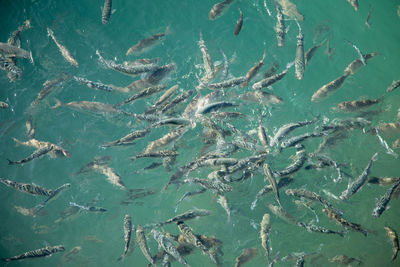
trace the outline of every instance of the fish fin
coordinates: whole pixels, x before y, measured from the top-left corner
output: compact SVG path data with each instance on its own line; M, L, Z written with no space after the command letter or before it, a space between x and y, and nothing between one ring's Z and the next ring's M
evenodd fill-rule
M114 14L117 10L118 9L113 9L111 12L111 14Z
M64 104L56 98L54 98L56 102L57 103L53 106L50 107L53 109L55 109L60 107Z
M23 142L15 138L12 139L16 142L16 146L23 145Z
M118 261L122 261L125 257L124 253L123 255L122 255L116 260Z
M16 162L11 160L7 158L8 164L11 165L15 165L16 163Z

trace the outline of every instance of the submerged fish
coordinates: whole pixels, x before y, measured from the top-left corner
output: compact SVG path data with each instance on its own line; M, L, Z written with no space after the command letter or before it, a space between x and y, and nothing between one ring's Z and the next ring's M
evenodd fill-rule
M200 39L198 43L200 49L202 54L204 67L205 71L205 75L204 79L207 83L212 80L215 76L215 71L214 64L212 60L211 56L206 45L205 44L202 33L200 30Z
M301 22L305 19L304 18L303 15L299 12L296 5L294 4L289 0L277 0L277 3L282 7L282 11L284 15L288 16L292 19L296 19Z
M112 4L112 0L105 0L104 5L102 9L102 22L103 24L107 24L109 21L111 14Z
M285 38L285 32L286 32L284 20L281 7L278 5L276 5L277 16L277 20L275 28L277 41L278 47L280 47L284 46Z
M266 53L265 50L262 59L255 65L246 73L246 80L245 82L241 84L242 89L243 88L248 85L248 84L252 78L256 75L264 64L264 61L266 57Z
M320 43L312 47L306 51L304 56L305 60L305 65L307 66L317 50L319 48L325 43L326 39L324 40Z
M385 193L376 203L376 205L372 213L372 216L377 217L378 217L385 211L388 204L391 198L393 193L398 189L400 185L400 181L398 181L388 189Z
M132 114L119 109L118 109L112 105L100 102L84 101L73 101L68 103L64 103L60 101L56 99L55 98L56 104L50 108L55 109L63 106L67 106L75 109L92 112L97 113L114 113L128 115L132 115Z
M243 14L241 10L239 8L240 15L239 19L236 24L235 27L234 31L234 35L237 36L239 34L243 24Z
M143 39L141 40L136 44L131 47L127 50L126 55L131 55L129 54L137 55L142 53L150 49L160 42L167 35L169 30L169 25L164 32L158 33L151 36Z
M282 73L275 74L266 78L262 79L262 80L257 82L252 85L252 88L255 90L259 90L263 88L267 87L277 82L283 78L287 73L293 64L291 63L289 63L286 68L286 69L281 72Z
M151 129L150 127L149 127L142 130L137 130L133 132L132 132L125 136L117 140L102 145L102 147L106 147L124 145L133 145L135 140L144 137L150 133Z
M32 56L30 53L23 49L13 45L11 45L7 43L0 42L0 52L8 57L14 57L30 59L32 60Z
M260 226L260 232L261 244L265 251L265 254L267 258L267 260L270 260L270 256L269 237L269 233L271 229L270 220L270 215L267 213L266 212L263 216Z
M239 267L242 266L252 260L258 253L258 252L257 248L247 248L241 251L243 252L235 259L235 267Z
M8 258L3 258L2 260L6 262L25 259L26 258L36 258L50 256L55 253L59 252L63 252L65 249L63 245L58 245L56 246L46 246L46 247L30 251Z
M344 74L354 75L361 67L365 65L364 63L368 63L369 60L378 55L380 54L378 53L371 53L367 54L362 54L361 57L354 60L347 66L344 72Z
M299 29L299 33L297 36L296 54L294 62L295 70L295 75L298 80L300 80L303 78L305 69L305 63L304 44L304 38L300 25L296 19L296 22Z
M298 226L306 229L307 231L312 232L322 233L329 234L336 234L341 236L344 237L344 233L341 231L334 231L326 228L311 224L304 223L302 222L298 222L297 224Z
M21 192L33 195L38 195L50 197L50 196L54 195L54 191L49 189L45 188L32 184L20 183L5 179L1 178L0 177L0 182Z
M389 238L392 242L393 252L392 260L393 262L396 258L400 249L399 248L399 243L398 236L395 230L388 226L385 226L384 228L386 231Z
M223 1L218 3L213 6L209 13L208 17L210 20L214 20L220 17L224 11L226 11L230 5L234 0L225 0Z
M226 196L220 194L217 201L226 212L228 217L227 218L227 222L230 223L231 219L231 213Z
M365 236L367 236L368 232L368 231L362 228L360 224L349 222L343 218L342 217L341 215L335 212L328 208L323 208L322 210L328 217L329 218L335 221L339 224L346 228L350 228L361 233Z
M131 235L133 228L133 227L130 214L126 214L124 217L124 228L123 226L124 231L124 235L125 245L123 254L118 258L118 261L123 260L127 254L130 246L131 236Z
M275 179L269 166L266 162L263 166L264 174L267 178L270 184L275 195L275 197L280 207L281 205L282 207L280 200L279 190Z
M311 100L311 101L315 101L320 100L328 96L341 87L346 79L349 75L349 73L345 72L345 74L332 81L327 84L326 84L320 88L312 95Z
M400 80L396 80L398 81L393 81L391 85L388 87L386 91L389 92L390 92L398 88L399 86L400 88Z
M356 10L354 11L358 11L359 6L358 1L359 0L347 0L347 2Z
M39 148L35 151L29 156L28 157L17 161L13 161L7 158L9 166L10 165L14 165L23 164L27 162L31 161L44 155L52 151L54 147L50 145L45 147Z
M362 100L346 101L340 103L333 109L346 112L352 112L357 111L361 109L366 108L379 103L381 102L384 96L384 95L376 99L371 100L369 99Z
M145 257L150 263L150 264L154 265L155 262L151 254L147 244L146 238L144 234L143 228L139 225L137 225L136 232L136 241L138 244L142 252Z
M105 91L110 92L116 90L116 86L112 85L108 85L98 82L94 82L87 79L81 77L73 76L73 79L81 84L85 85L90 88Z
M58 42L54 35L54 31L49 28L47 28L48 35L51 37L59 49L63 57L70 63L76 67L79 67L79 65L75 58L72 55L67 48Z

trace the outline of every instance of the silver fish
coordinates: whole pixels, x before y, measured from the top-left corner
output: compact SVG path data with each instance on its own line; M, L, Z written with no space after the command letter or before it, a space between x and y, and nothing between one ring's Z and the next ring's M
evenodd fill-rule
M146 238L144 234L143 228L139 225L137 225L136 230L136 241L138 244L143 254L150 263L150 264L154 265L156 263L151 255L151 254L147 244Z
M0 52L8 57L14 57L30 59L32 60L32 56L30 53L23 49L13 45L11 45L7 43L0 42Z
M1 178L0 177L0 182L21 192L33 195L38 195L50 197L50 196L54 195L54 191L49 189L44 188L36 185L23 183L20 183L5 179Z
M279 47L280 47L284 46L285 38L285 25L281 7L278 5L276 5L277 16L277 20L275 28L278 46Z
M329 234L336 234L341 236L344 237L344 233L341 231L334 231L326 228L311 224L303 223L304 222L299 222L296 224L300 227L304 228L308 231L311 232L315 232Z
M359 0L347 0L347 2L356 10L354 11L358 11L359 6L358 1Z
M343 218L342 217L341 215L327 208L323 208L322 210L330 219L334 220L341 225L346 228L348 227L363 234L365 236L367 236L368 232L368 231L362 228L361 225L354 223L348 221Z
M105 0L104 5L102 9L102 24L107 24L109 21L111 14L112 4L112 0Z
M324 40L320 43L319 44L312 47L306 51L304 56L305 60L305 65L307 66L317 50L319 48L326 42L326 39Z
M184 91L183 93L179 95L170 102L163 106L160 110L161 113L165 113L168 110L174 107L180 103L184 101L193 94L194 91L192 90L187 90L189 91Z
M385 211L388 204L390 200L393 193L398 189L400 185L400 181L398 181L386 191L384 195L376 202L376 205L372 213L372 216L377 217L378 217Z
M357 192L358 192L365 183L366 182L372 166L372 163L377 160L378 153L376 152L368 163L364 170L361 174L353 183L349 184L347 190L343 191L340 197L341 200L344 200L348 199Z
M368 63L369 60L378 55L380 54L378 53L371 53L367 54L363 54L359 57L362 57L364 60L364 62L359 58L356 59L351 62L346 68L344 72L344 74L354 75L362 66L364 66L364 63L367 63Z
M225 0L223 1L218 3L213 6L209 13L208 17L210 20L214 20L220 17L223 13L223 12L227 10L230 5L234 0Z
M311 100L312 101L317 101L328 96L341 87L346 79L349 75L349 73L345 72L345 74L332 81L327 84L324 85L320 88L312 95Z
M67 48L58 42L54 35L54 31L49 28L47 28L48 35L51 37L59 49L63 57L70 63L76 67L79 67L79 65L77 61L72 55Z
M299 33L297 36L296 54L294 62L295 70L295 75L298 80L300 80L303 78L305 69L305 64L304 45L304 38L300 25L296 19L296 22L299 29Z
M257 135L261 143L264 147L266 152L269 153L269 145L268 138L265 131L261 117L259 119L259 125L257 129Z
M152 152L173 142L182 136L187 130L187 128L183 127L181 128L179 128L176 130L168 133L162 137L154 141L153 141L146 147L145 152L146 153Z
M6 71L7 71L7 75L11 83L18 79L22 76L22 70L13 63L12 58L4 57L4 56L0 54L0 68Z
M54 147L52 146L45 146L47 147L40 148L35 151L29 156L28 157L21 160L15 161L13 161L9 159L6 160L8 160L8 164L11 165L23 164L27 162L31 161L44 155L52 151Z
M112 105L99 102L85 101L73 101L68 103L64 103L55 98L56 104L50 108L55 109L63 106L67 106L75 109L92 112L95 113L113 113L122 114L130 116L133 116L133 114L129 113L117 108Z
M280 200L279 190L275 179L269 166L266 162L263 166L264 174L267 178L270 184L275 195L275 197L280 207L281 205L282 207ZM264 179L265 181L265 178Z
M162 157L160 158L169 157L173 157L178 155L178 153L177 151L169 150L162 150L160 151L144 153L141 153L136 155L131 158L131 161L134 161L139 158L152 157L150 158L156 157L154 158Z
M231 219L231 212L229 207L227 197L221 194L220 194L217 201L226 212L227 214L227 222L230 223Z
M203 187L207 189L215 190L221 193L226 192L230 192L233 190L232 186L223 183L218 179L207 179L193 178L189 178L182 181L185 183L194 183L198 184Z
M393 81L391 85L388 87L386 91L389 92L390 92L398 88L399 86L400 88L400 80L396 80L398 81Z
M257 193L255 199L252 203L250 208L252 209L253 211L259 199L264 195L268 193L273 192L272 187L271 185L266 185ZM278 184L277 182L278 189L286 186L293 182L294 180L293 178L285 177L281 177L283 178L279 179Z
M284 220L289 223L293 223L296 224L297 222L295 218L285 210L281 207L279 206L275 206L271 204L268 203L267 206L271 211L273 213L276 215L280 218Z
M295 146L296 150L296 155L294 156L295 158L291 164L289 165L284 169L280 171L274 171L273 173L274 177L282 177L293 173L299 170L304 164L306 160L307 156L307 154L303 145L299 144Z
M304 141L309 138L316 137L320 137L328 134L324 132L310 132L312 133L307 133L287 139L280 144L281 148L286 148L294 146Z
M56 246L46 246L46 247L30 251L8 258L1 259L4 261L7 262L18 260L21 260L27 258L34 258L50 256L55 253L59 252L63 252L65 249L63 245L58 245Z
M57 86L63 82L69 79L70 79L71 76L69 74L63 73L58 78L51 80L47 80L47 81L43 83L43 87L41 91L38 94L37 98L32 102L31 106L35 105L37 104L52 92L55 88Z
M208 82L212 80L215 76L215 71L213 62L210 54L207 47L206 46L204 41L203 38L202 32L200 30L200 38L199 43L198 43L202 54L205 72L205 78L204 76L205 82Z
M260 226L260 232L261 244L265 251L265 254L268 260L270 260L270 252L269 239L269 235L271 228L270 219L270 215L267 213L266 212L263 216Z
M148 97L159 92L163 91L166 87L165 85L159 85L155 86L151 86L144 89L133 95L127 99L120 103L115 106L122 106L132 102L139 99L143 98Z
M176 85L172 87L165 91L165 93L154 103L150 109L158 109L159 106L165 102L173 95L174 95L179 87L180 86ZM146 113L148 112L147 110Z
M169 25L164 32L158 33L151 36L143 39L141 40L136 44L131 47L127 50L126 55L131 55L129 54L137 55L149 50L152 48L162 40L163 40L166 35L168 34L169 30Z
M136 144L133 142L137 139L142 138L149 134L151 130L149 127L142 130L137 130L133 132L132 132L125 136L117 140L102 145L102 147L116 146L123 145L131 145Z
M94 82L87 79L81 77L73 76L73 79L78 82L90 88L105 91L110 92L116 90L116 87L113 85L108 85L98 82Z
M277 82L283 78L287 73L293 64L291 63L289 63L286 69L280 73L276 74L273 75L253 84L252 87L255 90L259 90L263 88L267 87Z
M124 218L124 225L123 230L124 228L124 235L125 245L123 254L118 258L118 261L123 260L126 256L130 247L131 236L133 228L133 227L130 214L126 214Z
M384 95L376 99L371 100L369 99L360 100L346 101L339 103L336 107L332 108L335 110L347 112L352 112L357 111L361 109L367 108L371 106L379 103L383 100L384 96Z

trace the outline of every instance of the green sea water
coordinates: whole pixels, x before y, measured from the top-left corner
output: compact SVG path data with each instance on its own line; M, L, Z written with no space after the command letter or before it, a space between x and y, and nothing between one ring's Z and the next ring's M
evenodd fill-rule
M282 69L294 59L298 30L294 20L285 15L287 32L284 47L278 47L275 34L276 13L273 1L266 1L270 17L261 0L235 1L220 18L210 21L207 15L216 1L162 1L113 1L113 13L107 26L101 23L102 1L13 1L1 0L0 5L0 42L6 42L11 33L26 20L30 18L32 28L21 33L21 47L32 52L34 63L19 58L17 64L23 71L22 77L11 84L5 71L0 72L0 100L9 104L9 108L0 110L0 177L18 182L31 183L54 189L68 182L72 185L59 198L49 204L41 216L25 216L17 212L15 206L30 208L41 203L44 199L19 192L0 184L0 257L5 258L49 245L63 244L67 251L45 258L13 262L9 266L144 266L148 263L137 244L132 241L133 251L122 261L116 262L124 248L123 217L130 213L134 225L160 222L191 209L208 209L211 215L186 222L196 233L216 237L223 242L222 266L232 266L243 249L255 247L259 254L245 266L267 266L259 234L261 218L268 210L266 203L277 204L273 194L262 197L253 211L250 206L259 190L265 185L263 171L256 171L251 178L233 184L234 191L226 194L232 214L230 223L212 191L183 200L175 213L174 206L184 193L200 189L195 185L185 184L179 189L174 185L161 192L175 170L199 156L204 145L201 141L202 127L190 128L176 144L179 155L170 173L163 166L150 170L142 169L158 159L139 159L132 164L129 158L145 150L148 143L171 131L167 126L153 129L149 135L130 146L103 148L99 146L149 125L124 115L94 114L64 107L52 109L58 98L61 102L82 101L97 101L116 105L132 94L92 90L72 80L63 83L34 108L30 107L45 82L66 73L122 87L141 77L130 77L106 68L97 60L96 49L107 59L115 59L120 62L139 58L125 55L127 49L142 39L165 30L169 26L168 33L164 41L139 57L161 58L160 64L176 63L178 69L164 82L168 87L178 84L180 91L194 90L198 83L196 74L204 73L202 56L198 45L200 30L214 62L222 61L221 48L231 60L230 77L243 76L267 52L265 63L260 72L264 73L276 60ZM284 104L267 106L241 101L236 96L252 90L250 86L227 89L225 98L240 105L228 110L242 112L249 116L231 121L238 129L248 132L258 127L258 115L262 113L267 134L272 136L282 124L313 119L320 114L318 125L340 118L354 117L356 113L342 113L331 110L339 102L360 99L374 99L386 94L383 100L371 110L384 110L370 119L373 126L383 122L398 122L399 90L387 94L385 89L395 80L400 79L398 63L400 59L400 18L397 12L399 1L361 1L357 12L344 0L306 1L293 0L305 20L300 22L304 36L305 50L328 38L334 52L330 57L325 53L326 45L320 48L310 62L301 81L296 79L292 67L285 78L272 86L272 92L283 99ZM294 181L290 188L304 188L318 193L343 210L346 220L360 224L370 232L367 237L350 230L344 237L308 232L271 214L271 254L283 257L297 251L313 255L306 258L305 266L338 266L327 260L342 253L360 260L367 266L399 266L399 259L391 262L392 246L383 227L388 225L400 232L399 199L393 198L389 208L379 219L371 216L376 200L384 194L388 186L367 185L348 201L337 201L324 194L323 189L337 195L347 188L348 176L339 183L332 182L337 175L335 168L308 171L303 168L293 175ZM359 176L375 152L380 154L371 169L371 176L399 177L400 160L386 153L377 137L359 129L326 152L330 157L345 165L344 170L354 179ZM45 156L22 165L9 165L6 159L19 160L33 152L32 148L16 145L13 138L27 141L25 123L30 114L35 122L37 139L59 145L72 153L70 158L52 158ZM126 199L126 192L108 182L104 175L92 172L74 176L75 172L98 156L112 156L110 166L120 175L127 188L144 188L157 193L138 199L127 206L120 203ZM348 77L342 87L326 99L311 103L310 98L318 88L342 75L344 68L359 55L346 40L352 41L363 53L380 53L355 74ZM299 209L281 189L282 206L297 219L335 230L343 230L322 213L320 205L314 203L315 215L308 209ZM108 210L103 213L85 213L57 222L62 212L70 207L70 202L85 205L89 202ZM294 149L288 149L267 159L272 169L279 170L290 164ZM66 62L54 42L47 34L48 27L53 30L57 39L72 53L79 63L79 69ZM141 113L158 99L158 95L122 107L127 112ZM213 266L212 262L198 250L185 257L191 266ZM239 15L239 7L244 15L243 28L237 37L232 33ZM321 137L304 142L307 153L313 152L321 142ZM205 178L214 168L201 168L188 176ZM156 254L160 249L150 233L146 232L151 253ZM82 249L67 262L62 255L79 245ZM400 135L382 133L382 137L391 145ZM252 155L251 151L241 150L231 156L237 159ZM313 131L313 126L297 129L291 136ZM179 234L175 224L163 227L168 233ZM295 261L278 261L276 266L294 266ZM370 28L364 24L370 9ZM177 115L183 111L184 106L180 106ZM211 91L203 89L203 96Z

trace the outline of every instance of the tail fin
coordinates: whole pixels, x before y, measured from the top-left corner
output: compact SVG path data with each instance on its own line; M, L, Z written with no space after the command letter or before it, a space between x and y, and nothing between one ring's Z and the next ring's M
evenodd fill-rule
M51 36L51 38L54 34L54 32L49 28L47 28L48 36Z
M12 139L15 141L17 146L22 145L23 145L23 142L15 138Z
M63 103L56 98L55 97L56 104L50 108L55 109L60 107L63 106Z

